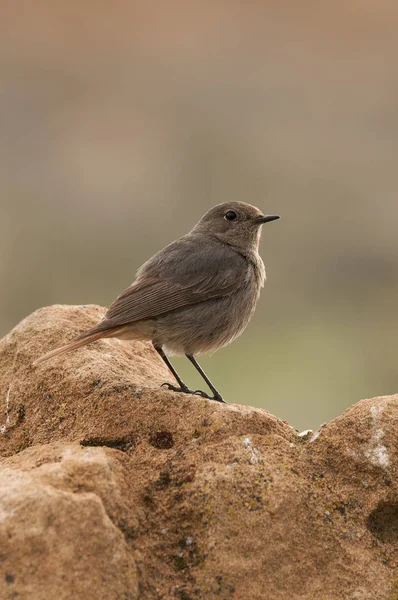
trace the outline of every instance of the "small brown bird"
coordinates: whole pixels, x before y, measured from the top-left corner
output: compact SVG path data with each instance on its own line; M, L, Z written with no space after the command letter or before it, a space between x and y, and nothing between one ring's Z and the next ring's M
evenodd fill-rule
M266 278L264 265L258 253L262 224L278 219L276 215L265 216L256 207L240 202L228 202L216 206L207 212L191 232L170 244L150 258L138 271L135 281L111 304L103 320L95 327L64 346L54 350L36 360L35 365L60 354L73 350L101 338L116 338L128 340L146 340L151 342L178 382L178 387L168 383L164 384L171 390L197 394L209 399L225 402L194 358L195 354L214 351L232 341L244 331L252 316ZM182 381L164 352L174 354L185 354L201 375L213 393L212 397L200 390L193 391Z

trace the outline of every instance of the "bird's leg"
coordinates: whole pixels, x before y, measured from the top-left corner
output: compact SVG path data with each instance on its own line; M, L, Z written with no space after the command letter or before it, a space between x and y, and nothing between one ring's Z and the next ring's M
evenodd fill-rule
M225 401L217 390L213 385L210 380L205 373L196 360L193 355L186 354L186 356L194 366L200 374L207 384L213 393L213 398L198 389L195 393L204 397L224 403Z
M171 372L172 372L180 387L177 387L169 383L164 383L163 386L167 386L169 390L178 391L186 393L195 393L189 389L187 385L184 383L171 363L164 352L161 346L154 346L155 350L156 350Z
M164 352L161 346L154 346L155 350L156 350L171 372L172 372L180 387L175 386L169 383L164 383L163 386L167 386L169 390L199 395L205 398L225 403L225 401L213 385L193 356L194 355L186 355L204 379L215 396L212 397L200 390L193 391L184 383Z

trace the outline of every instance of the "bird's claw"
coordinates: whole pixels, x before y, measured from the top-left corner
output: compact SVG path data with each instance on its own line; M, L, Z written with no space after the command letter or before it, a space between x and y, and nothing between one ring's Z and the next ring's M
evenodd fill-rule
M171 391L180 392L188 394L197 395L204 398L211 400L220 402L225 404L225 400L218 394L213 397L201 390L197 390L195 391L188 388L188 387L184 388L175 386L167 382L164 382L161 387L167 387Z
M210 396L206 393L201 390L197 390L193 393L196 395L198 395L204 398L223 403L227 403L226 402L222 397L220 394L215 394L214 396Z
M195 396L196 395L197 395L207 399L214 399L208 395L208 394L201 390L197 390L193 392Z
M169 389L173 388L172 384L165 382L159 387L167 387Z
M188 393L192 393L192 391L187 388L178 387L171 384L167 382L166 382L161 385L161 387L167 386L168 390L178 392Z

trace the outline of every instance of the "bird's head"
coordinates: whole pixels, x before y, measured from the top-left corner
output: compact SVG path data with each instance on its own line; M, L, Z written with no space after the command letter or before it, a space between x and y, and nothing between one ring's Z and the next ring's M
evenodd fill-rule
M192 232L199 233L206 233L217 238L224 243L246 249L258 249L261 232L261 226L266 223L280 218L276 215L265 215L257 208L251 205L241 202L227 202L215 206L205 214L194 228Z

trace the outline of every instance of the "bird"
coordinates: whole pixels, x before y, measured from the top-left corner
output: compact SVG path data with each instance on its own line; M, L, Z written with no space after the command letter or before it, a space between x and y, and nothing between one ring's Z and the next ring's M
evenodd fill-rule
M246 203L233 201L216 205L203 216L190 232L171 243L155 254L139 268L133 283L122 292L110 306L104 317L97 325L63 346L55 349L37 359L33 364L37 365L54 357L79 348L102 338L149 341L174 376L178 385L163 383L169 390L196 395L223 403L226 402L196 360L195 355L213 352L235 340L245 329L254 313L259 296L266 279L265 266L259 254L259 247L262 225L280 218L279 215L265 215L256 207ZM191 390L180 377L170 361L169 355L186 355L200 374L212 392L212 396L201 390Z

